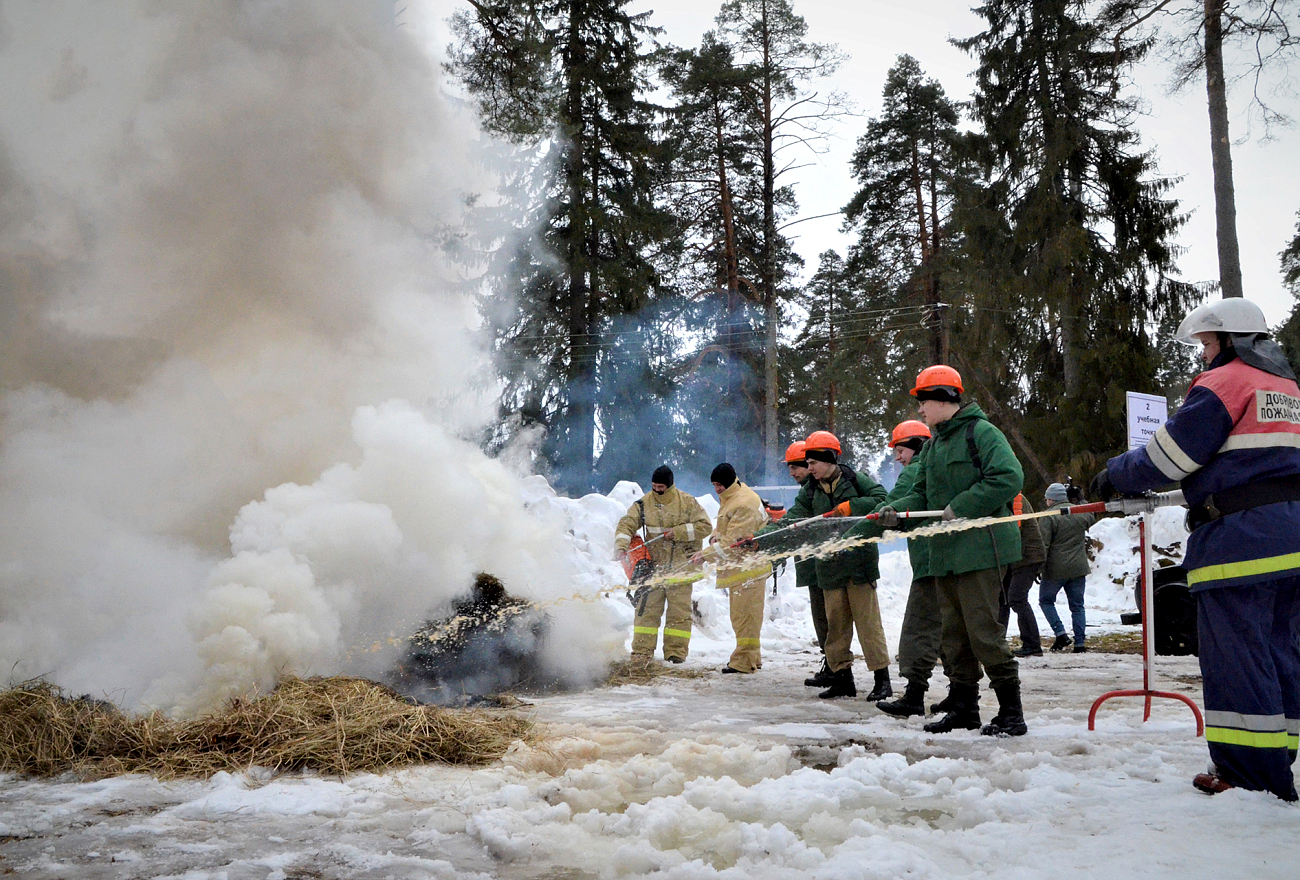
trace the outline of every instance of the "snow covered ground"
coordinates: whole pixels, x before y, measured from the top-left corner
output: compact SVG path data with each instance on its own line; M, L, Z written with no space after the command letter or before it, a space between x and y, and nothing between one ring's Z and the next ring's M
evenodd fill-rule
M1109 700L1088 731L1088 708L1105 691L1142 685L1141 657L1098 653L1053 655L1021 662L1029 736L998 741L970 732L927 736L920 719L894 720L860 699L821 701L801 681L816 663L806 603L788 575L782 578L764 630L764 667L752 677L718 674L732 646L724 599L705 581L695 587L700 616L687 665L706 676L532 698L529 712L547 733L535 749L518 744L502 762L480 770L431 766L344 779L220 774L210 780L162 783L141 775L83 784L0 777L0 872L35 878L157 877L288 880L292 878L825 878L1064 877L1295 878L1300 870L1300 812L1268 795L1233 791L1210 799L1189 785L1207 760L1190 711L1177 701L1159 700L1145 723L1140 699ZM616 578L606 561L614 521L637 490L624 483L609 498L557 499L533 481L532 503L569 518L575 553L585 561L584 588ZM1132 608L1131 573L1136 563L1124 520L1105 520L1092 531L1103 543L1088 591L1090 626L1113 630L1119 612ZM906 553L885 554L880 592L888 634L896 639L908 578ZM1196 658L1159 657L1154 685L1200 698ZM1182 537L1173 513L1161 515L1155 543L1166 548ZM618 594L604 600L613 627L630 623L626 602ZM938 675L930 695L942 694L945 682Z

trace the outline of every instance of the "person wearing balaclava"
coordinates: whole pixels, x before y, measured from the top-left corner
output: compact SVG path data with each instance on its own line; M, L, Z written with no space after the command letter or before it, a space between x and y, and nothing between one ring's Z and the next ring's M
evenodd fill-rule
M666 572L685 565L700 548L711 527L709 517L695 498L675 487L673 470L663 464L652 473L650 491L631 505L615 528L615 557L625 560L633 535L640 534L650 556L652 574ZM653 659L659 639L661 619L663 624L663 653L666 661L683 663L688 654L692 623L692 588L690 583L659 583L639 588L634 595L636 613L633 626L632 660L646 663Z
M1207 772L1194 776L1193 786L1211 795L1233 787L1270 792L1287 801L1298 800L1292 771L1300 729L1300 386L1280 347L1270 339L1262 310L1248 299L1228 298L1203 305L1189 313L1176 332L1177 341L1200 346L1206 369L1193 380L1182 404L1145 446L1110 459L1089 488L1105 501L1117 493L1138 493L1179 482L1189 508L1187 523L1190 529L1183 563L1197 606L1199 657L1203 683L1205 735L1212 763Z
M708 547L693 560L698 563L717 562L717 587L728 591L731 623L736 637L736 645L722 673L752 673L761 667L760 640L767 578L772 571L767 561L757 567L744 564L745 551L733 549L736 542L751 538L769 519L759 495L739 480L733 465L724 462L714 468L710 477L721 504Z

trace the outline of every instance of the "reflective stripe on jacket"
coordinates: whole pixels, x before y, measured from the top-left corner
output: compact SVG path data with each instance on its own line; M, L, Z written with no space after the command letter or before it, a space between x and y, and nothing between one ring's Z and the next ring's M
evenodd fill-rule
M740 556L730 548L736 541L753 536L769 519L758 494L738 480L719 495L720 507L712 536L716 541L704 550L706 560L719 562L718 587L729 587L771 572L769 562L753 568L738 569L729 565L728 560Z
M651 491L632 504L616 526L615 548L619 550L626 550L633 535L637 534L642 525L642 509L648 541L672 530L674 538L656 541L647 548L656 569L663 570L686 562L700 549L711 528L707 514L694 497L672 485L661 496Z
M1295 381L1273 375L1244 363L1230 350L1222 354L1192 382L1185 401L1145 447L1111 459L1107 464L1111 481L1120 492L1139 492L1179 481L1189 504L1196 505L1222 490L1269 478L1300 475L1300 390ZM1184 562L1192 590L1251 584L1300 574L1300 502L1289 501L1252 508L1217 519L1192 531Z

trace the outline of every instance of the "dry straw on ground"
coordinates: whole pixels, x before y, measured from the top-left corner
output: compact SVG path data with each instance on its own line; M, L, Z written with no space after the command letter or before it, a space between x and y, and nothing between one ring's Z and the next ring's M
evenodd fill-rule
M483 764L500 758L514 741L533 738L532 723L516 715L499 711L451 709L409 703L390 689L360 678L285 678L270 694L231 701L223 712L184 722L173 721L158 713L132 717L101 701L66 697L59 688L36 680L0 693L0 770L38 776L72 774L84 780L140 771L162 777L207 776L219 771L243 771L255 766L278 772L310 770L329 775L382 771L416 763Z
M614 687L632 684L647 684L660 677L693 678L703 677L708 674L701 670L666 666L657 662L630 659L611 665L609 675L605 681L605 686Z

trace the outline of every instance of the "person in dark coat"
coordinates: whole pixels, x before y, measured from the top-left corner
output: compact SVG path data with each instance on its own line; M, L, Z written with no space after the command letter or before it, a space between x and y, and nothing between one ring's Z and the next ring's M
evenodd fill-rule
M1146 446L1111 459L1090 487L1106 501L1116 492L1136 493L1178 481L1188 503L1190 533L1183 565L1197 602L1199 649L1205 711L1205 736L1213 765L1193 779L1194 787L1211 794L1233 787L1268 791L1287 801L1298 800L1292 769L1300 739L1300 388L1281 348L1269 338L1264 313L1251 301L1235 297L1206 304L1190 313L1176 332L1178 341L1201 345L1206 370L1195 378L1182 404Z
M1016 657L1043 656L1043 651L1036 616L1028 597L1042 570L1045 554L1043 541L1037 523L1031 520L1020 522L1022 549L1022 559L1008 568L1004 580L1004 588L1000 603L999 620L1005 630L1009 623L1011 612L1016 614L1021 647L1012 652ZM1013 513L1017 515L1034 512L1032 505L1021 494L1013 501ZM1049 487L1049 499L1053 490Z
M1062 651L1073 645L1073 652L1079 653L1086 651L1086 615L1084 601L1086 580L1090 567L1087 551L1087 530L1097 521L1094 514L1071 514L1044 518L1038 521L1046 554L1039 593L1039 604L1055 636L1051 651ZM1074 639L1072 644L1055 607L1057 594L1064 590L1072 619ZM1069 504L1067 487L1055 482L1045 491L1050 510Z

